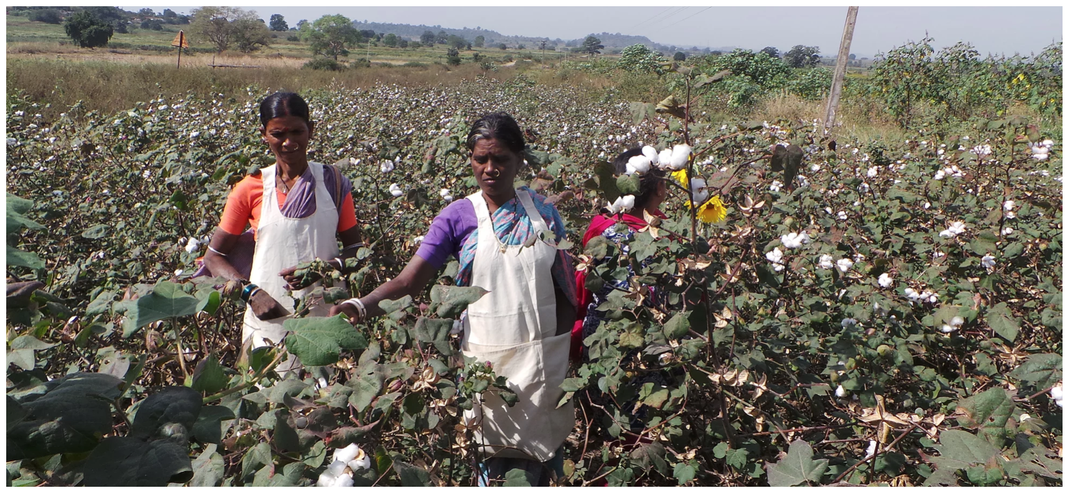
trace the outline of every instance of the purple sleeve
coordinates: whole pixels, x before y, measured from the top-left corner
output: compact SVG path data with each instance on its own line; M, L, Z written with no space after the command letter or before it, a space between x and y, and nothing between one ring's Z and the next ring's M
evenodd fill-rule
M420 257L437 268L441 267L451 255L457 255L465 238L477 228L477 223L474 208L470 201L466 199L460 199L453 202L446 207L435 217L429 230L418 248L416 255Z

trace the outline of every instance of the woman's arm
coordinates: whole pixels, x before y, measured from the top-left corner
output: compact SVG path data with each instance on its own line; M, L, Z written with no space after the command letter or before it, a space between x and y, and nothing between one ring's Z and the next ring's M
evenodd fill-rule
M230 253L237 241L240 235L235 235L227 232L221 228L217 227L211 239L208 252L204 255L203 260L204 264L211 272L213 276L218 276L223 277L229 280L242 281L248 281L234 267L230 262L226 256Z
M409 295L414 297L424 289L439 269L419 256L415 256L411 260L397 277L381 285L366 296L362 297L359 301L366 307L366 317L380 316L384 313L378 306L381 300L394 300ZM331 316L343 313L352 319L360 322L358 310L351 303L345 303L331 307Z

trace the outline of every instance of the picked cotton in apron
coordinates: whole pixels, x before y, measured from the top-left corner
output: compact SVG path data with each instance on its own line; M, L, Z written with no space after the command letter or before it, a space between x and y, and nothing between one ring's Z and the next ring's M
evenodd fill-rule
M475 437L486 453L501 457L514 457L546 461L551 459L575 426L574 406L570 402L558 409L557 404L564 393L560 386L566 376L570 345L570 333L556 335L556 300L551 269L557 254L556 248L540 240L529 246L503 244L495 233L489 210L480 191L467 197L473 204L478 220L478 237L470 285L482 287L490 291L476 302L469 305L462 343L462 354L490 362L496 374L507 378L507 386L518 395L518 402L511 408L494 392L483 393L482 401L464 413L466 423L476 428ZM517 196L538 235L549 230L526 191L518 191Z
M296 305L296 299L315 288L318 283L293 292L293 297L287 295L288 290L285 279L279 275L279 271L317 258L328 259L338 256L337 230L339 213L324 184L323 166L317 163L308 162L315 182L316 211L309 216L302 218L287 218L281 212L275 191L276 165L262 168L263 195L254 256L249 280L268 293L292 314ZM259 347L282 342L288 333L282 323L290 317L282 317L270 320L260 320L247 307L243 325L243 341L252 338L252 347ZM277 371L286 371L301 367L296 357L289 356L277 367ZM328 316L330 307L321 303L312 308L309 316Z

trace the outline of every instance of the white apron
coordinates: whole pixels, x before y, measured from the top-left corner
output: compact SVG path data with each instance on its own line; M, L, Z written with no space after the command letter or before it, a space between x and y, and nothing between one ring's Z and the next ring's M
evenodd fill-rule
M495 374L507 377L509 388L518 394L518 401L511 409L495 393L489 392L464 415L467 423L476 428L476 440L484 445L484 451L497 457L515 457L548 461L575 426L574 406L571 402L556 410L557 404L564 393L560 386L566 376L570 346L570 332L556 336L556 300L551 269L557 254L556 248L538 240L531 247L503 246L495 233L489 211L481 191L467 197L473 204L478 220L477 247L473 263L471 284L490 291L479 300L469 305L461 349L464 355L491 362ZM517 196L531 220L537 234L548 229L527 191L517 191Z
M318 258L331 259L338 255L337 229L339 213L323 183L323 164L308 162L315 184L316 211L307 218L288 218L282 215L276 194L276 165L262 168L263 192L261 212L250 276L250 281L268 293L292 314L296 305L296 299L315 288L318 283L293 292L294 297L288 296L285 279L278 274L283 269ZM252 347L259 347L282 342L287 333L282 323L289 317L282 317L270 320L260 320L253 313L251 308L246 309L243 326L243 341L252 338ZM301 367L296 357L289 356L277 367L277 371L286 371ZM330 307L320 303L311 310L308 316L328 316Z

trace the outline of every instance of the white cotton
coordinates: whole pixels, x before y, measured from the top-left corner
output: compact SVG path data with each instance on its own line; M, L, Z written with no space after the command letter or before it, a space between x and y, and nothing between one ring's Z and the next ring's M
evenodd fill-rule
M174 271L174 277L179 277L185 271L182 269L176 269L178 270Z
M1060 384L1051 388L1050 395L1055 402L1059 407L1063 407L1062 401L1063 399L1063 393L1062 384L1060 381Z
M441 197L445 197L449 195L450 195L450 190L445 188L441 188L443 189L440 189L439 193Z
M1010 227L1006 227L1001 231L1004 236L1012 234L1014 231L1014 229Z
M936 180L942 180L945 178L945 174L943 170L939 170L934 174L933 179Z
M838 385L838 386L835 391L835 396L838 398L842 398L846 396L846 391L842 385Z
M945 238L953 238L955 235L956 237L955 233L950 230L944 229L946 230L942 230L939 234L940 237Z
M843 273L845 273L850 269L853 264L853 262L849 259L844 258L837 261L836 264L837 268Z
M783 185L779 180L774 180L770 185L769 190L775 192L779 192L781 189Z
M773 250L766 253L765 255L767 259L774 264L774 270L778 272L784 269L784 267L781 261L783 258L783 252L778 248L774 248Z
M200 242L195 238L190 238L185 248L186 252L191 254L199 250L200 246Z
M867 171L867 177L871 178L876 177L876 176L878 172L878 168L874 166L875 167L870 167Z
M333 487L337 476L332 475L326 472L320 474L316 484L317 487Z
M1025 413L1024 413L1019 416L1019 422L1023 422L1029 419L1031 419L1031 417L1029 414Z
M642 150L642 154L654 165L659 165L659 156L657 151L654 147L650 146L643 146Z
M966 230L965 224L961 221L954 221L948 229L957 235L962 233Z
M709 196L709 192L706 188L707 184L706 180L701 178L692 178L690 183L694 202L696 205L704 203Z
M963 317L958 316L954 316L948 323L950 325L954 327L960 327L963 325L964 321Z
M664 169L671 169L672 149L667 148L658 153L658 160L657 160L659 168Z
M845 211L839 211L837 214L837 218L842 221L843 220L847 220L848 217Z
M651 160L647 157L643 155L631 157L626 164L626 169L625 174L630 175L636 173L644 173L650 170L651 164Z
M371 459L369 455L361 453L359 457L348 462L348 465L351 470L355 472L365 470L371 468Z
M982 258L981 262L982 266L988 269L995 267L995 257L990 254L985 254Z
M844 328L848 328L857 325L857 320L853 318L846 318L841 321L841 327Z
M1006 211L1012 211L1015 206L1015 202L1012 200L1008 200L1003 203L1003 209Z
M878 443L874 440L870 440L867 449L865 458L868 459L872 457L876 454Z
M352 444L342 449L338 449L334 451L333 459L345 463L351 461L359 455L360 451L360 447L356 444Z
M676 170L682 169L687 165L688 159L691 153L691 147L685 144L678 144L673 147L669 165L671 169Z
M786 235L781 236L781 241L786 248L790 249L799 248L804 244L809 243L810 239L806 232L802 232L798 233L789 233Z
M348 474L343 474L336 478L333 486L338 487L351 487L355 484L352 476Z
M424 236L422 235L420 236L414 237L412 241L414 245L418 245L419 244L424 240Z
M818 267L822 269L831 269L834 265L832 260L833 258L832 256L827 254L822 254L819 259Z
M383 160L380 165L380 171L383 173L389 173L395 169L395 163L391 160Z
M880 287L885 288L891 287L894 281L887 273L882 273L878 278L878 283Z
M396 197L400 197L404 194L403 190L395 183L390 186L389 190L392 196Z
M344 473L345 468L347 467L347 462L339 460L334 460L328 467L326 473L329 473L332 477L336 477Z

